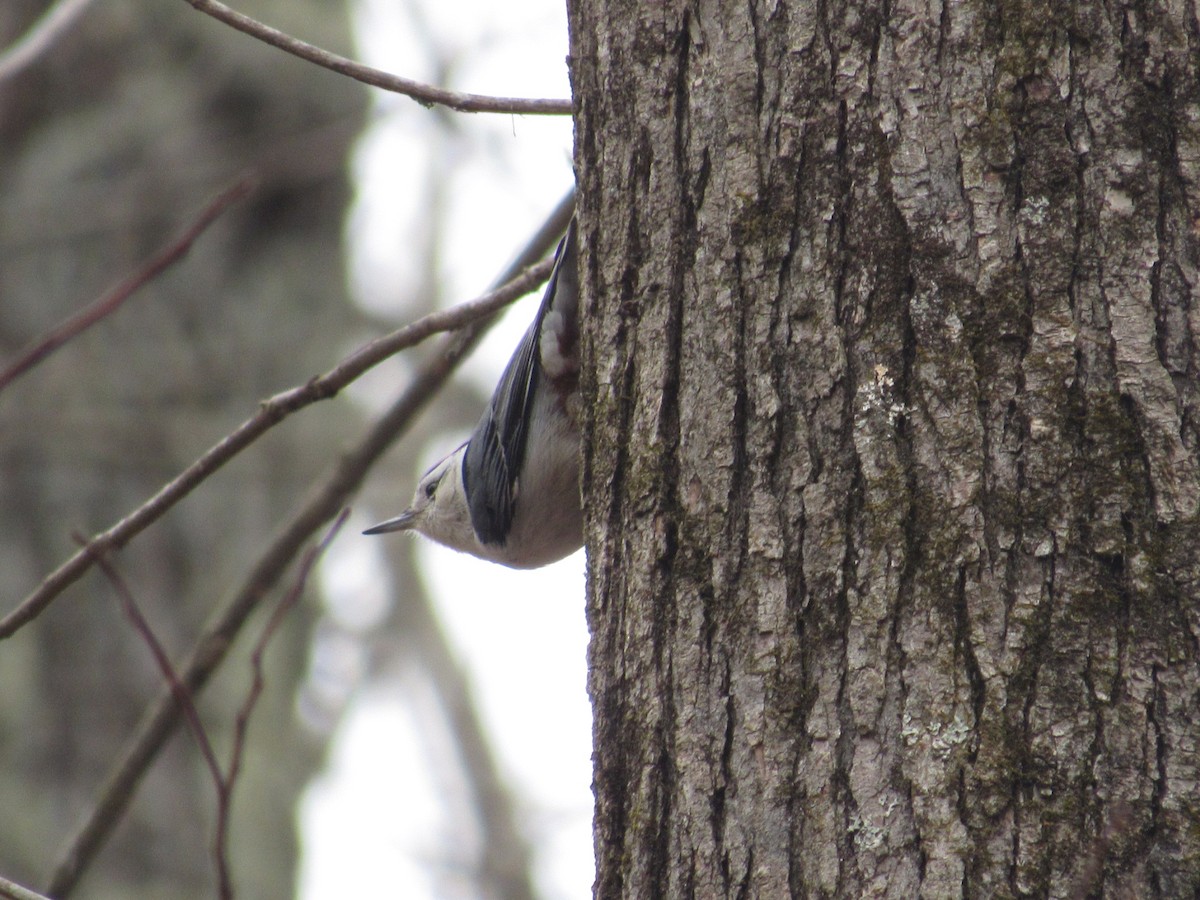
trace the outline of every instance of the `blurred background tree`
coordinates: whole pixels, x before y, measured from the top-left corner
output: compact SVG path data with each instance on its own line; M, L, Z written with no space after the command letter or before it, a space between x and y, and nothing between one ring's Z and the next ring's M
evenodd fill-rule
M454 164L517 128L507 116L471 132L455 117L409 105L405 152L396 162L408 178L404 212L420 229L364 236L374 220L361 201L348 226L358 237L358 262L346 266L346 217L353 189L349 165L370 109L367 91L353 81L279 53L179 4L94 3L32 64L0 81L0 350L6 359L129 272L187 224L212 197L249 172L257 180L254 193L223 214L178 264L0 396L0 586L6 611L75 549L71 532L91 535L117 521L254 411L259 401L325 370L352 346L403 320L478 291L523 240L521 226L497 232L495 219L479 215L469 241L492 235L478 268L447 284L443 239L464 217L446 183ZM288 897L296 892L299 849L294 812L352 695L366 681L403 686L405 672L420 671L416 717L448 747L441 784L469 842L447 833L435 856L454 861L469 890L504 896L531 895L530 854L474 707L469 678L456 663L418 578L403 574L370 587L342 577L342 610L323 606L314 585L271 643L265 692L255 714L233 806L232 876L244 897ZM93 571L0 648L0 876L43 887L64 842L84 816L163 681L143 640L122 617L112 586ZM239 584L266 542L366 425L362 405L339 398L312 415L294 416L240 456L114 558L171 658L182 657L223 597ZM213 896L214 788L189 735L176 736L153 766L124 819L79 886L87 897ZM470 427L486 393L468 379L439 401L438 416L420 420L396 463L371 490L396 505L407 497L414 460L438 436ZM354 57L352 6L304 0L247 2L238 8L332 51ZM249 686L249 638L244 638L198 703L221 762L226 760L232 722ZM452 82L459 53L412 4L375 4L376 15L401 13L433 81ZM0 46L8 46L46 10L45 2L14 0L0 8ZM569 185L569 121L561 178L525 200L514 221L537 221ZM388 400L413 369L407 362L392 364L360 395L370 407ZM385 546L396 571L412 573L412 543ZM388 594L377 612L345 611L371 592ZM381 272L362 244L398 263ZM381 100L371 115L377 126L396 108ZM348 552L334 568L354 571L361 557Z
M249 171L259 180L255 192L221 218L183 260L110 317L12 387L0 402L0 527L4 535L0 591L18 599L74 549L70 532L97 532L133 509L268 396L319 371L362 327L346 297L340 233L349 191L345 157L363 121L367 98L355 84L247 41L180 4L96 3L38 63L0 84L0 297L0 339L7 357L137 266L218 192ZM2 739L0 869L19 881L42 885L56 849L89 805L162 679L141 639L123 620L111 589L98 572L86 577L0 651ZM177 657L360 418L342 402L318 419L298 418L271 434L119 555L119 566L167 648ZM294 692L305 670L312 606L303 604L275 640L271 675L234 808L236 880L248 896L291 896L298 848L290 809L321 758L321 743L293 723ZM173 741L85 882L87 897L212 896L213 787L187 738ZM315 2L257 4L258 11L333 48L350 51L348 11ZM202 700L219 748L247 686L247 668L235 664ZM12 41L46 8L43 2L16 0L0 10L0 36Z

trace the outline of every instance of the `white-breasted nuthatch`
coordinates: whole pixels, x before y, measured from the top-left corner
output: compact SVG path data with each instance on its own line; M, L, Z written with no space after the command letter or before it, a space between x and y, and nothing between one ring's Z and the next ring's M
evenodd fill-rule
M427 471L419 482L409 509L363 533L368 535L403 530L414 530L448 547L515 568L535 568L562 559L582 546L582 515L580 494L579 361L577 242L573 219L557 249L556 262L537 314L506 367L485 412L469 439Z

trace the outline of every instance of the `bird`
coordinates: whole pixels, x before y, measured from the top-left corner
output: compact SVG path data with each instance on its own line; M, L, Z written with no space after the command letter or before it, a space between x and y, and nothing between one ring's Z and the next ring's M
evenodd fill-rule
M555 263L536 316L509 361L482 416L469 438L427 470L419 480L410 506L400 514L364 531L368 535L411 530L460 552L517 569L537 568L562 559L583 545L583 518L580 491L578 239L573 218L557 248Z

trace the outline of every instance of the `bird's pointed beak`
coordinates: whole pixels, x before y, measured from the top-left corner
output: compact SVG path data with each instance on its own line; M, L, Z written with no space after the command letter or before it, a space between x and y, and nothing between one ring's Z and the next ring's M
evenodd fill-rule
M387 520L364 531L363 535L373 535L405 530L413 527L416 517L416 512L412 510L406 510L394 518Z

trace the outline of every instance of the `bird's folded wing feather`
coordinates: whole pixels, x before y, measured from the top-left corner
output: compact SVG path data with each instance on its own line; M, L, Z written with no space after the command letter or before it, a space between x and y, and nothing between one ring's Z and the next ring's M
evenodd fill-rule
M556 295L565 259L574 267L574 222L558 247L556 263L537 315L505 369L488 406L468 445L464 468L464 481L473 529L482 544L503 544L511 526L520 486L518 478L524 456L537 384L541 374L540 348L542 325L548 313L556 304ZM571 297L558 300L569 300L572 343L577 335L575 286L576 275L573 269L567 277Z

